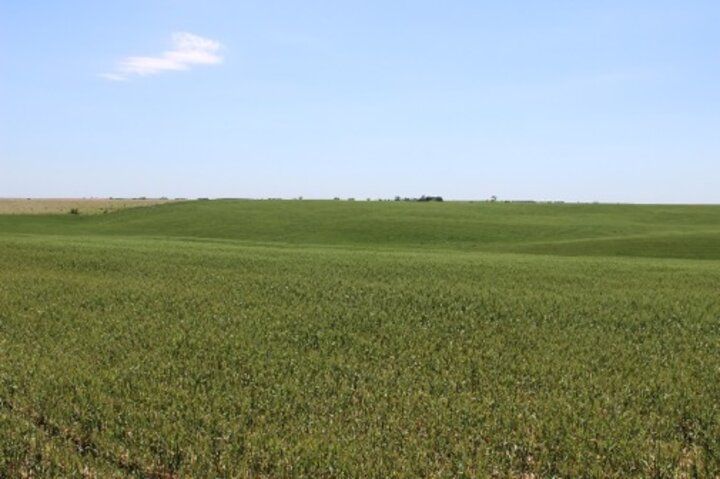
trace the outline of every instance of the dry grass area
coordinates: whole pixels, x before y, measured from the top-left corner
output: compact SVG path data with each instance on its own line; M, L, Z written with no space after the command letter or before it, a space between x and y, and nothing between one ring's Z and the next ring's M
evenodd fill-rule
M124 208L148 206L170 202L175 200L163 199L120 199L98 198L27 198L0 198L0 214L69 214L72 210L76 210L78 214L84 215L109 213Z

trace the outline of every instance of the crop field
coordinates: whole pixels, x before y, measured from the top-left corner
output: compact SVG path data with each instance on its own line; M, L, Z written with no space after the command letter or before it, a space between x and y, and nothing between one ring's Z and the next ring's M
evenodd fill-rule
M720 477L720 207L541 204L302 201L192 201L128 209L102 215L0 215L0 477L513 477Z
M29 198L25 199L9 198L0 198L0 214L66 214L76 209L76 214L104 214L113 212L121 209L142 206L161 204L171 201L166 199L91 199L87 198L69 199L41 199Z

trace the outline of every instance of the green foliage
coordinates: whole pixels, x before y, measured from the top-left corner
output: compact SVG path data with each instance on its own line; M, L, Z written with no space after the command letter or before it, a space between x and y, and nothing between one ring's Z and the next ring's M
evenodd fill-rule
M68 218L27 215L0 215L0 231L7 232L62 235L149 236L231 240L254 244L301 245L425 251L432 249L588 256L618 256L672 258L720 259L720 206L542 204L427 202L392 202L262 201L213 200L181 202L118 211L112 214L82 216L71 222ZM690 248L686 244L686 240L695 242Z
M713 237L718 208L576 206L376 202L209 202L168 205L99 216L0 218L0 280L0 477L533 477L717 477L720 473L720 302L717 297L720 269Z

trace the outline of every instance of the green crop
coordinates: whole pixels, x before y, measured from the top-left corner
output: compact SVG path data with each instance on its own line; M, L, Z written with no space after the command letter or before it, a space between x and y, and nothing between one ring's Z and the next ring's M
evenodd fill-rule
M355 203L211 201L169 204L93 217L0 216L0 477L717 477L720 473L720 221L720 208L655 206Z

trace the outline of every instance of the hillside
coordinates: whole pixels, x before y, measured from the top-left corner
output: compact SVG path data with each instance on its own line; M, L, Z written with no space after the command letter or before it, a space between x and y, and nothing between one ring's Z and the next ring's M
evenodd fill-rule
M376 249L426 249L503 252L563 255L638 256L701 259L720 259L720 206L608 205L582 204L522 204L454 202L436 203L316 201L261 201L215 200L183 202L117 211L110 214L91 216L71 216L32 215L0 216L0 231L8 233L36 233L56 235L100 235L196 238L261 243L354 247Z
M304 201L191 201L91 215L0 215L0 477L401 477L717 477L720 473L720 357L718 353L720 208L711 206L666 206Z

